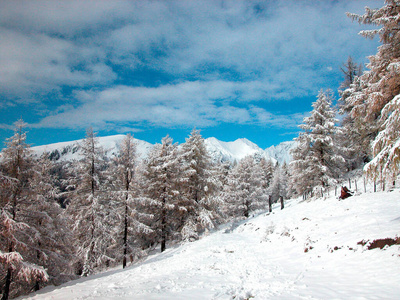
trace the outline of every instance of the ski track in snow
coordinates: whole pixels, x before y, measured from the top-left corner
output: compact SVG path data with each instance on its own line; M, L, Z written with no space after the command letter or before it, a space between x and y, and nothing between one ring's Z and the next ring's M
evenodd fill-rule
M276 205L272 214L264 213L231 227L226 225L221 229L195 242L168 249L165 253L151 255L144 262L131 266L124 270L115 270L70 282L59 287L47 287L35 295L31 295L28 299L249 299L400 299L400 246L396 245L383 249L366 250L366 246L358 245L359 241L399 236L400 222L400 191L396 190L392 192L369 193L339 201L333 197L306 202L295 200L288 202L282 211Z

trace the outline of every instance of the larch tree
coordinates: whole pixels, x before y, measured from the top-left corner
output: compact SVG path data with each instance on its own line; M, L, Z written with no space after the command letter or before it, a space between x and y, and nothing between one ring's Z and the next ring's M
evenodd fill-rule
M253 156L246 156L245 158L241 159L235 167L231 169L228 176L228 180L223 190L224 210L225 215L232 218L248 218L252 212L266 207L267 199L266 197L267 191L263 189L262 175L262 171L259 165L255 161Z
M344 75L344 80L341 85L340 89L344 90L350 87L350 85L354 82L355 78L361 75L362 73L362 64L358 64L354 62L352 57L350 55L347 60L340 69Z
M400 0L386 0L384 6L378 9L371 9L367 7L364 14L360 15L348 13L349 17L361 24L370 24L382 27L378 29L361 31L360 34L368 38L372 38L378 35L382 44L375 55L369 56L368 70L359 77L362 85L358 91L350 90L350 95L347 99L348 102L356 104L351 112L353 118L359 120L360 123L366 123L375 129L372 145L373 160L366 165L364 169L369 176L375 179L379 177L384 181L393 181L399 172L400 158L399 117L400 103L399 99L400 89Z
M294 160L292 165L296 170L291 173L298 172L294 177L294 180L299 180L298 185L304 185L299 190L304 189L306 184L314 189L318 187L324 189L336 183L337 180L343 171L344 159L341 155L337 144L333 141L338 130L334 123L338 122L335 118L335 111L332 107L332 95L329 90L325 92L321 90L318 96L317 101L312 104L313 108L310 117L304 118L303 123L299 127L304 130L299 136L298 140L298 150L293 150ZM306 155L303 157L297 157L301 153Z
M142 208L146 199L142 197L139 192L139 187L136 178L137 157L136 156L136 144L132 136L129 134L121 141L119 155L114 159L115 167L111 168L112 178L112 197L115 201L115 206L112 213L115 217L116 236L118 237L115 244L116 252L120 252L122 257L122 267L126 267L128 257L133 257L135 250L140 249L140 237L152 232L151 228L147 225L152 217L148 214Z
M103 155L103 148L99 145L97 136L90 127L86 134L86 138L82 140L80 146L82 153L82 157L76 165L77 171L77 176L76 189L71 200L67 208L73 220L73 231L76 241L78 264L79 266L77 272L83 276L87 276L114 260L106 254L109 246L114 243L114 238L111 233L110 218L110 206L104 189L103 180L103 173L106 167Z
M371 128L363 126L360 122L352 117L351 112L356 104L346 99L351 95L350 91L353 89L359 89L360 82L359 78L362 74L362 65L354 62L351 55L341 69L344 75L344 80L339 89L340 97L338 101L339 112L342 116L341 125L341 132L338 133L337 140L342 147L342 154L346 160L346 166L349 171L358 168L367 161L369 160L370 155L368 142L365 144L366 138L370 133Z
M289 184L291 189L295 191L299 195L303 195L303 197L312 192L313 186L315 185L314 181L315 179L311 171L311 161L307 159L312 153L310 137L309 138L308 132L304 131L299 133L299 136L294 140L297 142L297 146L291 150L292 160L289 165L290 175L290 179Z
M283 166L277 165L275 168L269 190L271 192L269 192L272 197L273 202L277 202L279 199L279 197L287 198L288 192L288 184L289 178L288 174L287 165L286 164L282 165Z
M182 190L182 194L184 203L182 203L186 208L186 214L184 217L181 232L183 240L188 240L197 239L199 232L205 229L214 227L214 222L218 217L216 213L216 202L217 198L215 196L217 185L216 173L206 148L204 141L199 131L194 129L181 147L179 155L182 162L181 174L180 177Z
M171 137L167 136L162 139L161 144L156 144L150 152L143 169L143 193L149 200L150 206L149 210L153 215L153 219L151 226L156 235L156 242L161 245L161 252L165 251L167 242L175 238L179 233L179 226L187 213L187 209L182 203L179 187L180 181L180 170L181 166L179 160L177 144L174 144Z
M57 201L59 191L56 185L56 179L52 172L55 164L50 160L47 153L43 153L39 158L34 160L31 175L29 179L29 197L27 197L27 216L29 216L27 223L36 229L37 233L34 238L36 251L30 251L30 261L42 266L47 270L49 277L49 283L54 284L59 284L68 279L68 276L70 267L69 263L73 253L69 243L71 236L67 229L67 225L64 219L63 211ZM33 290L38 290L41 286L41 282L37 280Z
M35 264L28 260L30 254L36 247L35 242L35 238L38 234L37 229L29 224L29 217L26 212L28 207L27 201L27 197L29 193L28 186L28 180L32 167L29 146L26 142L26 135L24 128L26 125L21 119L15 123L15 129L14 134L11 138L7 139L6 147L2 152L1 170L5 179L2 184L7 185L7 189L1 189L0 242L0 250L1 274L5 274L5 277L1 279L2 285L2 300L6 300L11 296L15 296L22 292L28 291L23 289L24 283L34 285L39 281L47 281L49 277L44 268ZM15 289L11 291L12 282Z

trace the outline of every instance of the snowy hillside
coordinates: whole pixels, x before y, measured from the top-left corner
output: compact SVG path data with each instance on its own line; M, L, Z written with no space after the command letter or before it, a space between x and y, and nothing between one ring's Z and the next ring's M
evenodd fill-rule
M400 219L400 191L397 189L392 192L370 193L349 198L343 201L339 201L333 197L306 202L295 200L287 203L283 211L276 205L271 215L264 213L234 226L227 226L195 242L172 248L161 254L153 254L143 261L124 270L117 270L74 281L56 288L48 287L28 299L247 299L399 299L400 263L400 245L387 246L382 249L367 249L375 239L394 238L399 237Z
M57 143L41 146L32 147L31 149L36 155L40 156L44 152L49 152L51 158L55 160L59 160L66 161L74 159L79 159L80 155L80 149L79 144L81 140L76 141L66 142ZM126 135L112 135L114 136L99 137L99 143L105 151L106 155L110 157L114 155L118 152L119 145ZM147 142L141 140L135 139L137 146L137 152L140 158L146 157L147 153L151 149L153 145Z
M276 146L272 146L266 149L265 148L265 153L279 162L282 163L286 162L287 163L291 161L292 159L292 155L291 157L290 151L296 147L297 143L294 141L286 141L288 142L283 142Z
M289 160L289 156L288 152L292 146L291 142L285 142L277 146L270 147L265 151L255 144L244 138L231 142L224 142L212 137L205 139L205 144L211 156L212 160L217 162L226 161L238 161L249 155L254 155L260 158L272 159L274 161L278 161L280 162ZM79 159L80 152L79 147L80 140L77 141L65 142L46 145L42 146L32 147L33 152L39 156L45 151L49 152L52 159L66 161L74 159ZM116 153L117 153L119 145L125 135L115 135L113 136L99 137L99 143L104 149L109 157ZM140 157L145 158L153 145L145 141L141 140L135 139L138 145L137 150ZM288 143L289 146L284 146Z

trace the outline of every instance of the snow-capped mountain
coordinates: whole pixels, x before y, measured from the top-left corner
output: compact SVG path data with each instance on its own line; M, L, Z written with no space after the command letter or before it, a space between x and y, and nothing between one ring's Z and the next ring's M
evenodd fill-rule
M66 161L75 159L79 159L81 154L79 145L82 140L76 140L78 141L64 142L51 144L40 146L32 147L31 149L35 155L40 156L42 153L47 152L49 153L51 159L55 160ZM104 150L107 157L111 157L115 155L119 150L119 146L123 139L124 139L125 135L112 135L114 136L99 137L99 144ZM153 145L145 141L136 139L134 140L137 144L137 153L140 158L145 158Z
M295 148L297 144L296 141L286 141L288 142L283 142L276 146L272 146L266 149L265 148L265 153L276 160L280 163L287 163L291 161L292 159L292 155L291 157L290 151Z
M210 155L214 161L219 162L229 161L231 162L238 161L249 155L254 156L258 158L262 158L276 160L270 155L269 155L262 149L257 145L245 138L238 139L232 142L224 142L217 139L213 137L205 139L205 143L206 147Z
M246 156L251 155L260 158L264 158L279 162L291 160L288 152L291 148L293 142L285 142L277 146L270 147L264 150L254 143L247 139L243 138L230 142L221 141L213 137L205 139L206 147L213 161L218 162L222 162L227 161L231 162L238 161ZM36 156L40 156L44 151L49 152L51 159L63 161L67 161L80 158L80 147L79 145L82 140L65 142L33 147L31 148ZM105 151L107 156L111 157L119 151L119 145L126 135L112 135L114 136L99 137L99 143ZM154 145L142 140L135 139L137 146L137 151L138 155L141 159L146 158L149 152Z

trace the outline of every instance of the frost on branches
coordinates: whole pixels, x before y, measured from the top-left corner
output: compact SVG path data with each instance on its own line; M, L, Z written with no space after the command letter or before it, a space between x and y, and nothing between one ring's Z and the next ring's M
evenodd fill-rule
M121 141L119 154L114 160L113 165L110 169L111 197L114 203L112 213L114 221L114 236L116 236L115 244L111 246L110 250L114 252L113 257L117 257L117 261L121 261L120 257L122 257L122 267L126 268L128 257L132 262L135 257L141 257L142 253L141 249L143 245L143 238L154 231L147 225L152 218L152 215L145 213L144 207L147 205L145 198L140 195L136 172L137 165L136 156L136 144L132 136L129 134Z
M82 142L81 146L82 150L82 158L76 165L78 179L77 177L76 189L70 204L68 207L68 211L73 220L73 231L76 245L78 262L77 263L77 273L86 276L113 260L112 258L107 255L107 250L109 246L115 240L110 231L110 227L111 218L109 213L110 207L104 188L103 170L105 169L105 164L103 156L103 150L98 144L98 140L90 127L87 132L86 138Z
M34 284L39 281L48 281L48 273L41 267L24 260L36 249L40 252L36 245L37 238L40 234L35 227L30 224L29 207L27 199L29 195L28 184L32 164L28 154L30 154L29 147L26 143L26 135L24 131L25 123L21 120L15 123L15 128L14 135L6 141L7 147L2 151L1 172L3 173L2 177L7 179L2 181L2 185L6 187L0 190L0 263L2 294L2 300L8 299L8 297L17 295L23 291L23 282L30 284ZM14 283L17 287L11 291L11 286Z
M181 232L183 240L187 240L198 239L199 233L205 229L214 227L214 222L219 216L215 213L218 199L214 196L217 186L216 178L212 163L205 146L204 140L199 131L194 129L181 148L179 153L182 164L180 179L182 191L181 193L184 198L184 205L186 208L186 214L183 220L183 226Z
M344 158L341 156L338 145L335 142L335 136L339 130L335 126L336 121L334 109L332 107L332 96L329 90L325 92L321 90L318 96L317 101L313 103L313 110L310 117L304 118L303 124L299 126L303 131L296 140L299 144L293 151L293 160L291 163L291 171L294 188L300 193L309 192L316 188L318 192L330 186L334 185L341 174L344 162Z
M370 24L382 27L378 29L359 32L368 39L378 35L382 44L378 49L377 54L370 56L367 66L369 70L360 75L358 87L354 85L350 87L349 97L345 100L349 103L355 103L351 116L360 123L365 123L376 129L373 136L374 140L372 144L373 160L365 166L365 170L370 177L375 178L379 177L384 181L391 181L399 174L399 119L398 115L399 109L400 79L400 0L387 0L385 5L379 9L371 9L367 7L364 15L348 14L348 16L362 24Z
M265 182L266 178L264 172L259 163L256 162L253 156L246 156L229 172L226 185L225 184L223 192L224 204L224 212L228 217L235 218L245 218L249 217L251 213L263 208L267 208L267 200L268 198L266 186L269 185Z
M155 240L161 244L161 253L166 249L167 240L173 240L180 230L179 226L187 212L186 208L182 203L182 198L179 189L179 181L180 163L178 159L178 153L177 144L173 144L172 140L168 135L162 139L162 144L156 144L150 153L144 167L143 174L144 183L143 184L143 189L144 196L148 198L154 218L151 225L156 235Z

